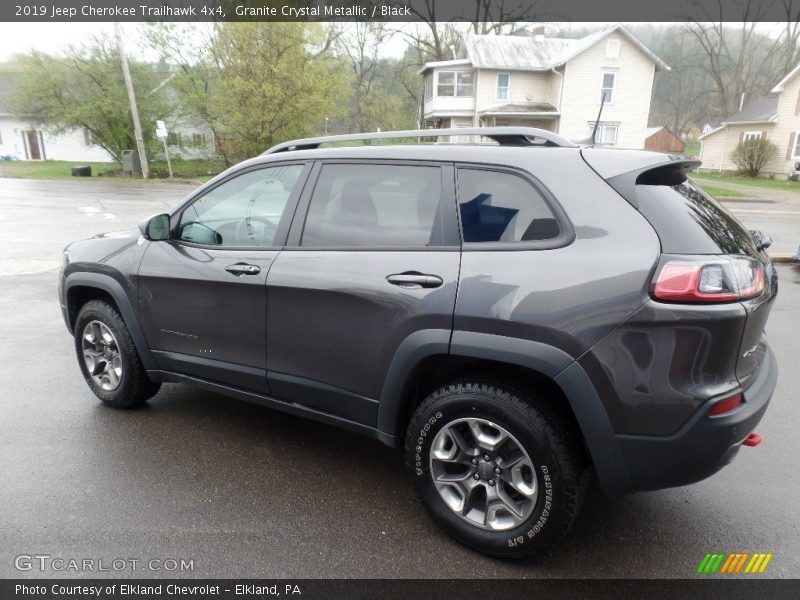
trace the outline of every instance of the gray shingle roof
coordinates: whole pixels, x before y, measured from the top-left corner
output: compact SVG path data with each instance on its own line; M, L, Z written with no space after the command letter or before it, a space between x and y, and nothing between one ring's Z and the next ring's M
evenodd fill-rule
M581 41L576 39L548 38L538 40L533 37L485 35L466 35L463 41L464 49L473 66L480 68L494 68L528 70L547 70L561 62L560 57L565 55Z
M743 108L741 111L723 120L723 123L754 122L768 121L776 116L779 98L779 94L770 94L769 96L757 97L745 101Z
M520 113L545 113L547 112L558 113L558 109L554 106L548 103L507 103L493 106L479 112L482 114L498 114L505 113L509 114Z

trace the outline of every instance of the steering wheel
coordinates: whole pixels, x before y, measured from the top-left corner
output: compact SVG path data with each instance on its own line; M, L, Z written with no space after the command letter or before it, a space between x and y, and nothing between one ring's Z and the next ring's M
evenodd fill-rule
M236 225L235 231L237 240L245 240L253 245L271 245L277 231L277 226L268 218L256 215L252 215L246 217Z

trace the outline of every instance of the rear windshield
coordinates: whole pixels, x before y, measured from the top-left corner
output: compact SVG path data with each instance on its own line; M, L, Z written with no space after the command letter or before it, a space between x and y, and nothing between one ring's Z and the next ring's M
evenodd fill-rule
M756 257L759 253L749 231L730 213L715 200L688 180L676 186L635 184L636 200L640 211L654 227L661 241L663 252L681 254L743 254Z

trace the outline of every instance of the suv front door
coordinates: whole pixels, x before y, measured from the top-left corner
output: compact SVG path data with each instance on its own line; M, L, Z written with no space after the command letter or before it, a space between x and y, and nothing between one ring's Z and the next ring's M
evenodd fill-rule
M442 342L445 352L452 328L459 268L460 251L452 165L413 162L323 162L316 164L295 216L286 247L276 259L267 278L268 332L267 366L270 388L276 397L369 426L376 425L377 405L389 366L402 342L423 329Z
M145 336L161 369L262 392L268 392L266 374L266 277L272 264L285 240L294 207L311 164L283 163L278 165L251 169L234 175L186 204L173 218L175 225L170 241L150 242L139 268L139 308Z

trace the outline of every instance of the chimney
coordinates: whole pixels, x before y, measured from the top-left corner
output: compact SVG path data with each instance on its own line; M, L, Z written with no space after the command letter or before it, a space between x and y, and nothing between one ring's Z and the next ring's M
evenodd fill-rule
M542 24L536 24L532 29L532 35L536 41L540 41L544 40L545 36L545 26Z

